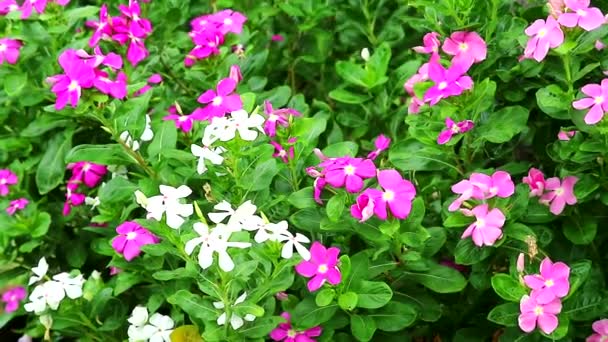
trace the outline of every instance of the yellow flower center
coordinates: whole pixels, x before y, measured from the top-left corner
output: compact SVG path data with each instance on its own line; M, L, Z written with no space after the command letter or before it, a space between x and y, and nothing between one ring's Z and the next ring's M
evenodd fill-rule
M554 286L554 281L551 279L549 279L545 281L545 285L546 287L550 287Z
M540 306L536 306L534 310L534 312L536 316L540 316L543 315L543 308Z
M594 103L596 104L600 104L604 102L604 97L602 96L598 96L594 98Z
M539 30L538 35L537 33L538 37L543 38L545 35L546 37L547 31L547 30L543 28L544 29Z
M344 173L347 175L354 175L355 173L356 168L355 167L351 165L347 165L344 169Z
M223 100L222 101L222 97L218 96L217 96L213 99L212 104L212 105L216 106L220 106L221 105Z
M328 270L328 268L326 264L322 264L318 266L318 273L325 274Z
M383 194L382 197L383 200L387 202L389 202L393 200L395 196L394 192L390 190L386 190Z
M468 50L468 44L464 43L460 43L459 45L459 49L460 51L464 51Z
M438 88L441 90L445 89L447 86L448 85L447 82L443 81L439 83Z

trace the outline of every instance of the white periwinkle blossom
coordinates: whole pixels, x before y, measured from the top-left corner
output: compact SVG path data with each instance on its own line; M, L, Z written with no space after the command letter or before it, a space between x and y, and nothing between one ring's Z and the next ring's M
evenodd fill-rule
M179 200L190 195L192 191L188 186L184 185L177 188L160 184L160 189L161 195L154 196L146 199L144 201L140 202L148 212L147 218L152 218L158 221L162 219L163 214L166 214L166 222L169 227L176 229L180 227L185 222L185 218L189 217L193 214L194 209L192 204L183 204Z
M254 239L258 244L267 241L285 242L282 248L281 256L286 259L290 259L293 255L294 247L299 255L305 260L310 260L310 251L301 243L310 243L310 240L302 234L298 233L294 235L288 230L288 225L287 221L282 221L278 223L268 223L260 227L256 233Z
M158 313L154 313L152 316L148 317L148 312L146 308L142 306L136 306L128 320L130 324L128 331L129 342L147 341L152 342L171 342L170 336L174 327L174 321L168 316L162 315Z
M205 127L204 138L211 139L216 138L222 141L229 141L235 138L237 132L244 141L252 141L256 139L260 133L264 134L262 125L264 124L264 117L256 113L250 115L243 109L237 111L231 112L230 117L219 117L213 118L211 124Z
M255 214L257 208L251 201L247 201L240 205L236 210L232 208L231 204L226 201L222 201L213 207L217 211L208 214L211 221L217 224L222 222L229 217L229 219L226 225L228 229L233 232L243 231L243 229L248 230L257 230L262 222L260 217Z
M193 225L193 229L197 232L199 236L188 241L185 246L185 252L190 256L196 247L200 245L198 257L198 261L201 268L206 269L213 264L213 253L218 254L218 264L221 269L226 272L232 271L235 266L234 262L228 252L228 248L247 248L251 246L251 243L245 242L234 242L228 241L232 232L223 224L219 224L214 228L210 230L206 224L198 222Z
M28 285L31 285L45 277L49 266L44 256L39 261L38 266L34 267L31 269L34 274L34 275L30 277Z
M134 151L137 151L140 147L140 142L134 139L128 131L123 131L119 137L126 145ZM140 138L141 141L147 142L152 140L154 136L154 132L152 131L151 124L151 119L149 115L146 115L146 122L144 130Z
M224 158L221 154L227 150L221 146L216 148L210 147L213 141L209 139L211 141L206 141L206 139L203 139L203 147L193 144L191 146L191 151L194 156L199 157L199 160L197 166L197 173L202 174L207 171L207 167L205 164L205 160L208 160L211 164L216 165L222 165Z
M78 275L73 278L69 273L64 272L54 276L53 279L45 282L40 285L36 286L28 298L31 301L24 305L25 310L37 314L43 313L48 307L52 310L56 310L63 299L67 296L68 298L75 299L82 297L83 294L82 289L85 281L82 275Z
M243 318L232 312L229 318L226 313L227 312L223 312L217 319L217 324L221 326L225 324L228 319L231 325L234 330L237 330L244 325L244 321L251 321L255 320L255 316L251 314L246 314ZM246 292L239 296L232 306L233 307L244 302L247 296ZM213 302L213 306L217 309L224 309L225 307L224 302Z

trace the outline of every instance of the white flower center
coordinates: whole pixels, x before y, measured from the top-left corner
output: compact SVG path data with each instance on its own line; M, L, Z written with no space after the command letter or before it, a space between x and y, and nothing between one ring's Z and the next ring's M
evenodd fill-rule
M294 329L289 329L287 332L287 337L292 338L296 337L297 333Z
M87 172L91 168L91 164L87 163L85 163L83 167L83 171Z
M383 193L382 198L385 202L389 202L393 200L395 196L394 192L391 190L387 190Z
M127 240L133 240L137 237L137 233L135 232L129 232L126 237Z
M448 82L443 81L441 82L440 82L438 86L439 90L442 90L446 88L448 84L446 83Z
M538 37L542 38L547 34L547 30L544 28L540 30L539 30L538 34L537 32Z
M77 81L76 80L72 80L68 86L68 91L74 91L78 89L79 87L79 85Z
M460 129L457 125L453 125L455 126L451 126L453 127L450 129L452 133L456 134L460 133Z
M318 266L318 273L325 274L328 270L328 268L326 264L322 264Z
M534 312L536 316L540 316L543 315L543 308L540 306L536 306L534 310Z
M464 52L464 51L468 50L468 44L466 43L460 43L459 46L459 50Z
M547 279L549 280L546 280L544 284L545 284L546 287L550 287L554 286L554 281L551 279Z
M0 52L5 52L7 49L7 45L3 44L0 44Z
M180 122L184 122L188 120L188 117L186 116L180 116L178 120Z
M598 96L594 98L594 103L596 104L600 104L604 102L604 97L602 96Z
M577 15L582 16L580 17L585 17L587 14L588 13L584 10L580 9L576 11Z
M7 181L5 178L0 178L0 185L4 185L8 182Z
M564 194L564 190L561 186L559 189L558 187L555 191L556 196L562 196Z
M228 18L227 18L223 21L224 25L229 26L233 24L233 23L232 19Z
M355 173L356 168L355 167L351 165L347 165L344 169L344 173L347 175L354 175Z
M284 150L280 150L279 152L279 156L281 157L285 157L286 155L286 151Z
M485 227L486 224L485 219L479 218L478 218L476 222L476 224L477 228L481 228Z
M277 121L279 118L279 116L275 114L270 114L268 118L268 121L273 122Z
M221 105L223 101L222 97L218 96L217 96L213 99L212 104L212 105L216 106L220 106Z

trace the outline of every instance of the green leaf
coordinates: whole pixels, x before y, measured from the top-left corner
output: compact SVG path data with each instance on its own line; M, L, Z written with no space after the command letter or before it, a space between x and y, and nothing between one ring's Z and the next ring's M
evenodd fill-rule
M432 227L427 229L427 231L430 235L429 239L426 240L422 250L421 249L421 254L428 257L432 256L438 252L445 243L447 239L446 233L444 228L440 227Z
M464 215L460 212L453 212L455 213L450 213L449 215L443 223L443 226L447 228L454 228L463 227L471 224L472 222L472 218Z
M525 295L528 294L528 290L517 280L510 276L502 273L499 273L494 275L491 279L491 283L494 290L500 297L506 300L519 303L520 299Z
M134 198L133 194L138 188L137 186L126 179L121 177L115 177L106 183L105 186L101 187L98 194L101 203L114 203L123 202Z
M413 280L438 293L450 293L459 292L465 288L468 282L460 272L450 267L429 263L428 267L429 269L424 273L408 273L408 278Z
M385 82L386 81L382 82L383 78L386 78L388 68L391 57L391 50L390 46L387 42L383 42L380 46L378 46L369 59L366 63L366 69L370 75L368 77L375 81L368 85L369 88L372 88Z
M95 6L82 6L65 11L63 14L68 20L72 22L78 19L91 17L96 15L99 11L99 7Z
M412 138L410 138L396 144L389 149L389 159L398 169L405 171L443 171L447 168L451 168L457 170L457 168L447 161L447 154L437 146L426 145Z
M459 241L454 252L455 260L456 264L467 265L471 265L475 264L484 260L490 256L495 249L491 247L479 247L474 244L471 239L466 239Z
M509 327L517 326L518 322L518 317L520 313L519 304L517 303L507 303L496 306L489 313L487 317L488 320L497 324L502 325Z
M58 186L63 180L66 165L64 159L71 147L73 131L69 130L64 132L63 134L56 134L48 143L45 147L46 150L38 166L36 173L35 178L39 193L43 195L49 192Z
M587 260L581 260L570 264L570 289L568 294L565 300L566 300L575 293L588 278L591 270L592 265L591 261Z
M312 208L316 207L317 204L314 200L314 195L312 187L308 187L298 190L300 191L292 192L287 199L290 204L299 209Z
M274 316L270 317L265 317L255 321L255 324L249 327L244 327L238 330L241 334L250 338L263 338L267 336L272 330L276 328L278 324L285 322L285 318L278 316Z
M159 160L163 150L174 149L176 145L177 141L177 131L175 125L172 121L164 121L161 127L155 134L154 138L150 144L148 148L148 155L150 159L154 158L158 156Z
M27 127L20 132L20 136L31 138L40 136L45 133L58 127L64 127L73 121L62 118L63 117L45 113L39 117L29 123Z
M196 279L198 274L190 269L182 267L180 267L173 270L161 270L156 272L151 275L155 279L163 281L167 281L175 279L190 278Z
M389 332L399 331L411 325L416 321L417 315L416 305L392 301L385 306L369 315L369 317L373 318L378 329Z
M279 171L276 159L270 159L258 164L255 169L251 170L244 175L240 180L240 187L249 191L258 191L263 190L269 188L270 184L271 184L273 179Z
M351 62L343 61L338 61L336 64L336 71L339 76L346 81L352 84L367 88L367 84L366 81L367 75L361 66L358 65Z
M519 241L526 242L531 238L536 239L536 235L534 231L526 225L519 223L511 223L503 228L503 233L508 237Z
M87 251L82 244L75 244L69 248L66 252L66 257L69 265L74 268L78 269L83 266L87 258Z
M293 127L292 136L297 136L299 142L302 142L308 146L314 145L316 143L316 139L326 130L327 120L323 118L300 118L295 121Z
M363 280L352 289L357 293L358 297L357 307L369 309L375 309L385 306L391 299L393 294L391 289L385 282L369 281Z
M180 290L166 299L171 304L179 306L182 310L192 317L200 319L202 321L216 320L218 313L212 305L211 302L186 290Z
M329 321L338 310L338 305L334 304L322 307L318 307L315 303L314 297L307 297L296 306L292 316L293 321L297 323L296 325L304 329L310 328Z
M47 233L51 223L51 217L48 213L44 212L39 212L37 216L36 215L36 220L32 223L31 230L31 236L35 238L43 236Z
M351 156L352 157L356 156L358 151L359 145L351 141L343 141L336 143L332 144L324 148L322 151L326 156L331 157Z
M564 222L563 226L563 230L564 234L569 241L576 245L587 245L593 242L596 236L598 223L593 219L588 217L580 218L570 217Z
M86 144L75 146L72 150L71 149L65 158L66 163L81 161L89 161L95 163L106 165L120 165L133 163L133 159L127 155L122 146L118 144L94 145Z
M346 194L341 192L332 197L327 203L326 208L326 213L331 222L335 222L339 221L345 208Z
M351 92L343 88L338 88L340 89L335 89L329 92L329 97L339 102L350 104L360 104L370 100L371 97L367 95L363 95Z
M312 231L318 231L322 217L317 208L306 208L298 211L290 216L289 221L295 226L301 229Z
M370 316L352 315L350 323L351 323L351 331L354 337L359 341L370 341L372 338L376 330L376 324L374 319Z
M600 182L596 178L589 175L585 174L576 182L574 190L574 194L576 197L578 202L580 202L588 197L599 188ZM582 144L581 147L582 150Z
M117 296L124 292L128 290L135 285L145 280L138 274L131 273L127 272L122 272L117 275L115 279L114 292L114 296Z
M4 90L8 96L13 97L20 94L23 89L27 83L28 78L26 73L16 72L11 72L4 76L3 75L4 81Z
M527 124L529 113L528 109L521 106L511 106L509 107L505 107L498 111L490 115L486 122L475 129L480 136L480 137L492 143L504 143L509 141L517 134L527 128Z
M536 93L536 97L537 103L540 109L551 117L557 119L566 120L570 119L569 112L571 106L572 100L560 87L554 84L548 86L540 89Z
M354 292L350 291L340 295L338 298L338 305L344 310L350 311L357 307L358 299L358 295Z
M335 290L333 289L326 288L318 292L315 298L315 302L318 307L323 307L328 305L331 304L335 296Z

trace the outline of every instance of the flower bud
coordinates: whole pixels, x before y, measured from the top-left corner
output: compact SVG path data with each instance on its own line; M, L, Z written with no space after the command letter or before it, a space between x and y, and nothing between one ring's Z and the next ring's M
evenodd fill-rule
M280 301L286 301L288 298L288 294L285 292L279 292L275 294L275 298Z
M370 58L370 53L368 48L363 48L361 51L361 57L364 61L368 61Z
M524 262L524 253L520 253L518 256L516 263L516 268L519 273L523 273L525 265Z
M237 65L233 65L230 67L229 78L232 79L237 83L239 83L243 78L240 67Z

